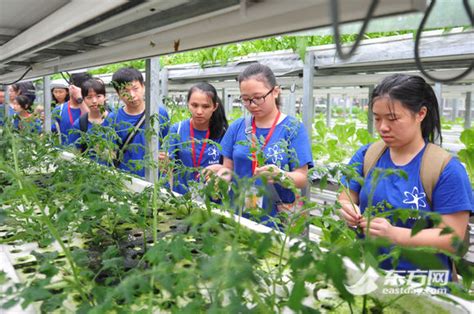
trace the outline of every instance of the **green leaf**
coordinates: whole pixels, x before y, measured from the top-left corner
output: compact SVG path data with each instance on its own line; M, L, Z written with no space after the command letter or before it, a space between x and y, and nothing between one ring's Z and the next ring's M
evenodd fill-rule
M8 278L6 273L4 271L0 271L0 285L2 285L8 282L9 278Z
M427 228L427 223L425 219L423 218L421 218L417 220L413 226L411 232L411 237L415 236L417 233L426 228Z
M25 308L31 303L34 302L44 300L48 298L52 297L52 295L48 290L43 287L39 286L30 286L26 288L21 292L21 296L24 300L23 304L22 302L22 307Z
M305 282L299 278L294 282L294 285L289 298L288 303L289 307L294 310L300 310L302 305L301 302L306 295L307 295L305 286Z

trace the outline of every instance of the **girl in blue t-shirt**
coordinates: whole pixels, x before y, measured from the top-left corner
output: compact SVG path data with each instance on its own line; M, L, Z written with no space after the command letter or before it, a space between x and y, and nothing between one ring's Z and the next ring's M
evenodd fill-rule
M13 108L17 114L14 117L13 122L14 128L18 130L27 130L32 132L41 133L42 126L41 125L41 121L33 116L30 111L32 104L31 99L24 95L19 95L14 98L13 104Z
M384 79L373 91L370 107L374 115L376 128L387 148L376 162L375 166L367 175L362 186L355 179L348 182L348 190L338 196L342 207L340 211L341 215L351 227L360 226L369 236L386 238L395 245L408 246L430 246L435 248L455 252L452 242L455 236L464 238L469 215L473 208L471 187L465 169L456 158L452 158L441 173L432 193L431 202L429 202L420 178L421 159L426 148L427 142L433 142L439 137L441 141L441 130L437 99L430 85L422 77L396 74ZM371 219L369 229L367 221L363 214L369 203L373 171L375 167L382 169L398 169L407 173L407 179L395 174L383 177L376 186L372 202L374 206L382 204L384 212L394 208L401 208L415 211L438 212L442 218L442 225L420 231L414 236L410 235L417 218L411 218L404 222L390 218L378 217ZM363 176L363 164L368 144L357 151L349 163L355 166L360 176ZM396 270L411 271L420 267L400 257ZM451 264L445 254L437 254L445 269L451 270ZM394 269L390 259L385 259L380 266L385 269ZM444 226L449 226L455 231L451 234L440 234ZM380 250L382 254L389 252L390 248Z
M224 159L223 168L216 173L230 182L233 174L237 178L266 177L265 195L261 197L257 196L256 190L262 190L263 183L261 179L256 179L254 188L247 197L244 216L266 223L270 216L276 216L279 211L291 209L296 199L294 192L278 183L290 179L296 188L304 188L307 183L308 168L312 166L312 156L310 142L303 124L293 117L288 116L280 112L278 98L280 91L273 73L269 67L256 63L249 66L238 77L242 103L252 116L246 119L242 118L235 121L229 128L221 143ZM257 217L248 213L251 208L261 210L261 214ZM272 221L267 224L275 228Z
M111 164L113 157L111 154L112 151L113 139L110 133L107 134L105 127L110 124L107 118L109 113L106 109L105 100L106 102L106 87L102 80L93 78L86 81L82 84L81 93L84 103L88 106L89 112L76 119L73 125L73 130L68 137L68 141L75 144L82 152L86 152L91 159L96 161L101 164ZM109 142L99 141L94 148L90 147L90 141L98 137L106 139L110 138ZM82 136L80 131L87 133L86 137Z
M203 82L193 85L188 92L187 98L188 108L191 114L191 118L177 123L172 126L169 133L169 148L168 150L170 158L175 161L177 165L172 186L174 191L183 194L188 192L189 181L200 181L198 169L203 168L212 171L216 171L221 168L221 151L216 143L220 143L228 127L228 123L226 118L224 109L221 101L217 95L217 91L212 85Z

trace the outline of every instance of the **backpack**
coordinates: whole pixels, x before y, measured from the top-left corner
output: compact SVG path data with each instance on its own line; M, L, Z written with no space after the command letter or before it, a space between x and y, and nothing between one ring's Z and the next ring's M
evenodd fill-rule
M437 145L430 143L428 143L423 154L420 169L420 176L427 200L431 208L432 202L432 194L440 176L444 169L451 159L452 156L445 150ZM363 176L366 177L369 172L375 165L387 148L386 144L382 141L377 141L369 146L364 158L363 167Z
M427 200L432 209L432 194L442 172L451 159L453 157L446 150L432 143L428 143L423 153L420 170L420 176ZM363 176L366 177L369 172L375 165L387 148L386 144L381 140L370 145L364 157L363 166ZM463 249L460 255L464 256L469 248L470 244L470 233L469 231L470 227L468 223L465 233ZM453 264L453 279L455 274L455 268Z

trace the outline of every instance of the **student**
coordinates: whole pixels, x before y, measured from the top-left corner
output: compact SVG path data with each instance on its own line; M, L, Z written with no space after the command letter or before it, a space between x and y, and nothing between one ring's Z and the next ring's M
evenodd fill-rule
M54 108L63 104L69 101L70 98L69 93L69 89L68 85L64 82L60 81L56 81L56 82L51 83L51 94L53 102L53 106L52 107Z
M144 98L145 90L144 82L142 74L137 70L133 68L122 68L113 74L112 79L112 83L119 97L125 103L124 107L118 109L118 111L111 114L110 119L119 138L118 144L120 149L117 154L116 166L120 169L137 175L143 177L145 176L144 165L145 147L146 143L144 118L145 112L145 102ZM160 132L159 137L163 138L167 135L169 127L169 118L165 109L160 106L159 113ZM133 132L134 127L139 125L137 132ZM130 136L129 144L125 145L129 136ZM143 116L143 123L140 122Z
M15 129L20 130L24 130L35 131L40 134L41 130L41 121L33 116L30 112L32 104L30 98L25 95L19 95L14 98L13 103L13 109L15 110L16 114L13 121L13 125Z
M73 123L73 130L69 137L69 143L75 143L77 148L83 152L87 151L89 157L94 160L102 164L110 164L112 157L110 156L106 156L107 147L100 146L103 149L92 149L92 147L88 147L88 143L83 141L89 140L89 137L81 137L81 132L87 133L90 137L99 136L106 138L109 136L104 128L96 127L94 129L94 125L106 127L110 124L107 118L109 113L106 109L105 100L106 102L106 88L104 83L99 79L93 78L83 82L81 89L81 94L83 101L89 109L89 113L85 113ZM101 159L99 155L103 156Z
M251 217L248 213L244 215L265 223L270 216L276 216L279 211L289 210L295 201L295 194L290 190L273 181L291 180L297 188L304 188L307 183L308 168L312 166L312 155L308 136L303 124L295 118L280 112L278 98L280 91L273 73L269 67L256 63L247 67L238 77L242 103L251 115L250 119L241 118L232 123L221 142L224 159L223 168L218 170L217 174L223 178L230 181L229 169L239 178L257 176L265 176L269 181L267 188L267 195L261 199L259 206L264 211L261 218ZM259 146L263 151L264 162L260 164L256 154L250 152L252 145L256 150ZM256 185L262 186L262 179L257 179ZM270 222L270 226L275 227L274 223Z
M376 128L385 145L381 142L385 150L365 177L362 187L356 180L349 180L347 193L341 193L338 199L342 206L340 213L350 227L361 226L369 236L386 238L395 245L415 247L420 246L428 246L453 252L452 240L455 235L463 239L469 217L469 212L473 210L472 191L465 169L456 158L452 158L446 153L449 161L442 171L436 184L432 190L431 202L428 198L429 191L425 189L420 178L421 163L429 142L433 143L437 138L437 133L441 137L440 118L437 99L430 85L422 77L396 74L384 79L374 90L371 98L370 107L374 115ZM363 214L368 205L374 167L384 169L396 169L406 171L408 179L393 174L380 180L374 190L373 205L388 203L391 206L384 206L384 211L389 211L393 208L402 208L419 212L435 212L441 214L443 225L422 230L412 237L411 230L416 220L409 218L406 222L378 217L370 221L370 229L367 230L367 221ZM364 158L371 144L360 148L348 163L355 166L358 173L363 177ZM416 270L420 267L400 257L396 270ZM446 269L451 270L451 266L445 254L436 254ZM440 235L443 226L448 226L455 230L453 234ZM380 266L385 269L394 269L390 259L385 259ZM389 252L390 248L383 248L381 254ZM352 207L349 195L356 207ZM429 145L437 149L442 149Z
M176 179L173 183L173 190L181 194L188 193L188 181L200 181L198 168L204 167L212 171L216 171L220 168L221 158L221 151L215 143L220 143L228 125L224 109L215 89L212 85L203 82L194 85L188 90L187 99L188 108L191 113L191 118L177 123L172 126L169 133L169 154L170 158L176 161L179 167L176 171Z
M30 101L31 104L33 104L36 98L36 92L34 84L32 82L28 81L29 82L21 82L15 83L9 86L8 88L10 104L9 112L9 116L11 117L15 115L16 113L14 109L13 108L13 103L16 97L20 95L24 95L28 97Z
M0 89L0 126L3 126L4 122L5 115L5 94L4 90Z
M71 144L69 136L75 120L79 118L84 113L88 112L89 110L83 102L83 99L81 95L81 84L92 77L86 73L75 73L71 75L71 84L69 87L70 100L53 109L52 115L53 121L52 128L52 132L56 132L60 134L61 144L66 146Z

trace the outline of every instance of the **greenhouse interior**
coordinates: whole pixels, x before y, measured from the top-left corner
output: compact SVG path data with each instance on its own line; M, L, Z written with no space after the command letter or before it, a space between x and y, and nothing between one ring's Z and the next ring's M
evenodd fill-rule
M107 0L0 0L0 313L441 313L474 313L474 11L474 0Z

